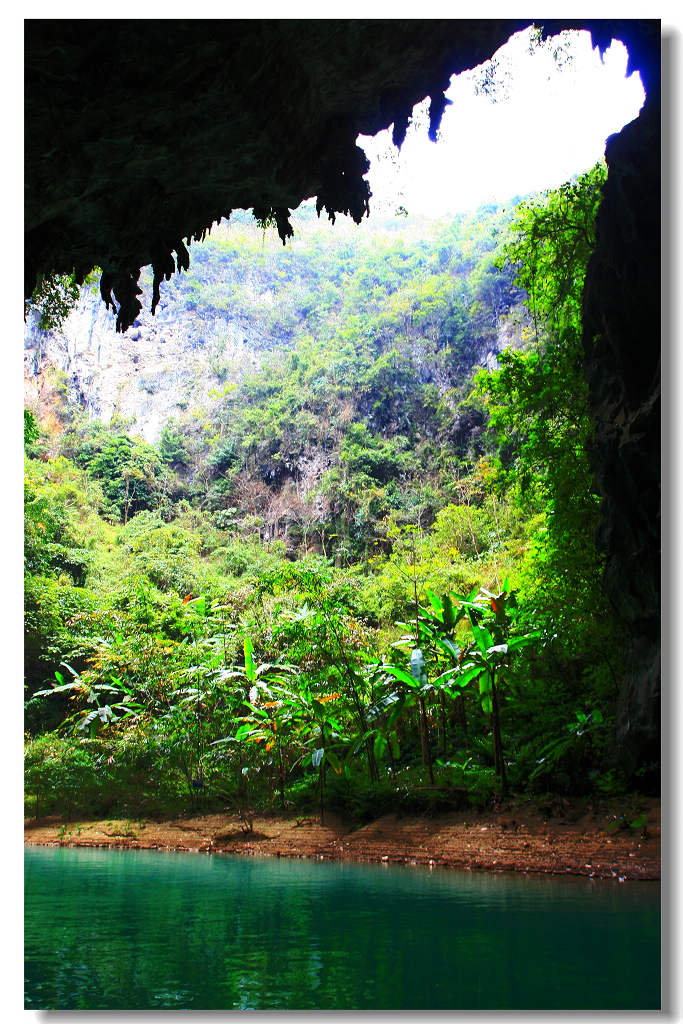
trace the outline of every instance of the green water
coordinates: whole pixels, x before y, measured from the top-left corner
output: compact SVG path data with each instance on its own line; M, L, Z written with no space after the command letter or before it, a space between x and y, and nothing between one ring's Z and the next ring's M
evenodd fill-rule
M660 1006L659 886L653 883L612 883L573 878L558 879L329 863L167 853L36 847L25 851L25 988L27 1009L601 1009L656 1009Z

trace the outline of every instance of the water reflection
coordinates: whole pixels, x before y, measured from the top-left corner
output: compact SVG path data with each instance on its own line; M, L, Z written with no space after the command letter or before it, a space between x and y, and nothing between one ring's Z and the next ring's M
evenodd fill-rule
M653 1009L659 1006L659 886L652 883L621 885L574 878L558 879L343 864L135 851L27 847L25 875L26 1008L74 1009L240 1009L244 1008L315 1009Z

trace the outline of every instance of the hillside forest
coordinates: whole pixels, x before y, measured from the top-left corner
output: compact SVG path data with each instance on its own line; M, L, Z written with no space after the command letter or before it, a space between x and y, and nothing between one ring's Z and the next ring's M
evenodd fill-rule
M362 820L386 812L489 805L514 793L535 798L618 794L650 785L655 765L626 778L612 737L627 640L601 589L602 556L595 543L599 504L590 473L591 427L582 367L581 296L605 167L599 164L584 176L542 196L427 223L402 214L349 230L321 229L312 211L302 211L295 246L264 246L269 227L239 213L191 248L191 268L163 285L166 298L202 318L251 317L267 342L261 365L236 379L218 341L212 349L210 398L196 407L191 396L152 444L119 416L106 423L89 418L65 388L57 392L49 424L36 408L25 410L25 748L27 814L170 815L192 808L346 811ZM72 281L47 281L32 301L45 330L56 329L79 295Z

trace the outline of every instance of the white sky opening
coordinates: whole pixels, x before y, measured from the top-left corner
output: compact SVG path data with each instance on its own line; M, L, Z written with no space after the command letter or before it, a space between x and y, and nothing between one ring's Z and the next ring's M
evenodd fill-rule
M531 27L514 35L487 63L452 78L437 143L430 142L427 135L429 98L416 106L400 153L392 144L390 128L373 137L359 136L358 143L370 159L371 214L388 215L403 207L411 214L434 217L475 209L485 203L504 203L515 197L552 188L589 169L604 156L606 139L636 117L645 98L638 72L626 77L628 54L622 42L613 41L601 60L598 48L592 49L589 32L566 31L540 44Z

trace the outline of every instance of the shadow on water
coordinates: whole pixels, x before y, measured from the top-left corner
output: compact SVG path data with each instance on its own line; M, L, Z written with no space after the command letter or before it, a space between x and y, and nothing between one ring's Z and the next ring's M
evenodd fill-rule
M25 850L25 948L27 1009L656 1009L660 1003L659 884L652 883L618 884L571 877L560 879L349 864L134 851L32 847Z

